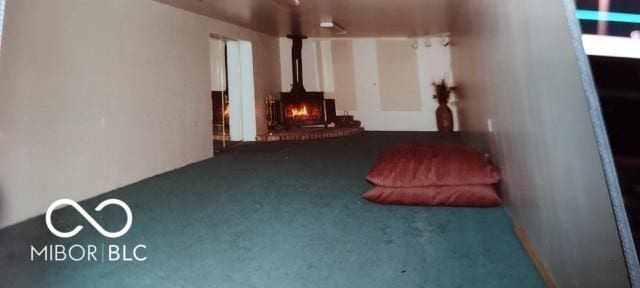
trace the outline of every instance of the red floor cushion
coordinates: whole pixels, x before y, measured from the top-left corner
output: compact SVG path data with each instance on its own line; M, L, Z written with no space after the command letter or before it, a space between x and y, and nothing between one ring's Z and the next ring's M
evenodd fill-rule
M492 185L461 185L457 186L440 186L418 187L384 187L376 186L361 196L366 199L373 202L385 204L416 205L429 206L462 206L485 207L497 206L501 204L501 200L496 193Z
M453 185L464 185L493 184L499 182L500 174L498 170L485 160L482 153L471 148L460 145L440 145L406 144L389 150L383 153L367 176L367 180L376 185L388 187L415 187Z

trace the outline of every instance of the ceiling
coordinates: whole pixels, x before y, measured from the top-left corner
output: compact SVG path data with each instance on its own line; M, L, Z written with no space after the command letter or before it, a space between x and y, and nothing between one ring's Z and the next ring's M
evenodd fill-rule
M311 37L403 37L422 36L448 32L448 26L463 0L300 0L300 6L286 5L296 0L155 0L172 6L228 22L267 34L284 36L293 33L301 33ZM337 23L348 31L346 35L338 35L330 31L319 27L320 21L332 21Z

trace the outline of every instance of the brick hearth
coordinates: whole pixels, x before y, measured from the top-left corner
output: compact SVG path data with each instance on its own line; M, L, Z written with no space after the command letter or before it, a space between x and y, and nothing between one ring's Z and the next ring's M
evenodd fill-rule
M364 128L342 128L330 127L325 129L324 127L300 127L302 128L293 129L289 131L277 131L257 136L257 141L281 141L304 140L310 140L332 138L358 134L364 132Z

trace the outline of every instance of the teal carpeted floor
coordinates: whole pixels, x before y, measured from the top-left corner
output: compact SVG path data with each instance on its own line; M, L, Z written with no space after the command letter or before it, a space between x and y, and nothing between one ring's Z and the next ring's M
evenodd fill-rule
M544 287L541 279L512 231L510 220L502 208L441 208L386 206L369 203L359 196L371 186L363 178L381 151L397 143L418 142L459 141L456 135L443 136L427 133L395 133L371 132L360 135L335 139L301 142L244 144L216 157L115 190L80 203L105 229L118 230L124 223L122 210L112 205L101 212L92 211L98 202L110 198L118 198L128 203L134 213L133 227L124 237L115 240L103 238L73 209L65 208L54 213L54 223L61 230L80 224L86 226L75 238L57 239L46 228L43 215L0 231L0 286L5 287ZM46 262L29 260L29 245L76 244L118 243L130 246L141 243L147 245L145 262Z

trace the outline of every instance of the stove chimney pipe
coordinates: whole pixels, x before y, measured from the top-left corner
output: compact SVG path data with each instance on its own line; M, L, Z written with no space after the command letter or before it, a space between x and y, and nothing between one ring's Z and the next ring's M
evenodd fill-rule
M302 35L287 35L287 39L288 38L292 39L292 76L293 83L291 91L291 94L298 95L306 93L303 83L302 53L302 40L308 38Z

